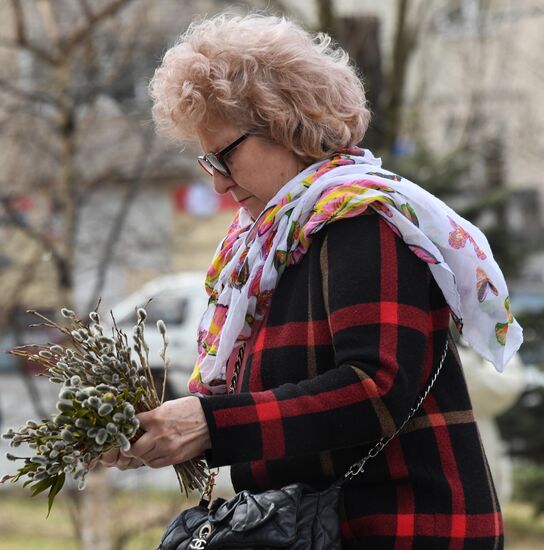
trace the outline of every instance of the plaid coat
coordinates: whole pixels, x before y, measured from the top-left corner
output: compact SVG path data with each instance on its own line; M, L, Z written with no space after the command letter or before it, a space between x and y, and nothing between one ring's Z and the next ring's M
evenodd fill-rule
M260 491L300 481L322 490L346 472L350 465L363 457L378 438L392 434L405 419L440 359L448 334L449 308L427 265L416 257L379 215L366 215L331 223L318 233L302 262L285 270L280 280L267 316L248 345L235 394L201 397L213 447L205 453L210 467L230 464L234 489ZM489 468L484 454L456 350L452 342L442 371L429 395L406 429L367 464L366 471L346 484L340 502L342 542L345 549L503 549L502 519ZM229 386L234 360L226 368Z

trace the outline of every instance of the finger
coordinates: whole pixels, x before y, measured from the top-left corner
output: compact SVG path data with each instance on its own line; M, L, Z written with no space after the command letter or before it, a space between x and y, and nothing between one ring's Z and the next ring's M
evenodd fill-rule
M145 465L152 468L156 469L157 468L161 468L172 465L173 464L172 459L167 456L161 456L161 457L148 460L144 460Z
M126 456L136 457L139 458L143 458L154 450L156 446L156 442L151 435L147 432L137 441L131 446L130 450L125 453L122 453Z
M100 463L108 467L115 466L118 460L119 456L119 448L113 448L101 455L99 458Z
M134 458L129 459L126 463L127 464L123 463L122 467L118 466L121 470L137 469L145 465L140 459Z
M116 464L115 465L118 469L123 470L129 469L131 464L134 459L132 458L123 457L121 454Z
M127 469L136 469L145 466L145 464L142 460L137 458L133 458L130 462L127 467Z
M120 455L116 465L119 469L133 469L138 468L146 464L140 458L130 457L124 457Z
M90 470L94 469L100 461L100 457L95 457L97 458L93 458L92 460L85 464L84 462L84 464L87 469Z

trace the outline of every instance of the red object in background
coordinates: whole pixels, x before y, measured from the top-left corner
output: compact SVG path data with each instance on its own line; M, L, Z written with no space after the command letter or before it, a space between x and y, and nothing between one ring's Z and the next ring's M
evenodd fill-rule
M213 210L210 215L214 213L213 211L233 211L237 210L240 206L232 197L230 193L221 195L214 192L210 185L199 182L194 183L186 183L175 188L173 192L173 199L176 210L181 211L188 211L192 213L193 209L190 204L189 196L198 188L202 196L202 200L206 200L206 193L205 189L209 190L208 200L214 201Z
M46 370L42 365L34 361L27 359L21 358L17 358L20 362L22 370L27 373L31 373L34 375L41 374L45 374Z
M31 210L33 206L33 202L30 196L19 195L21 196L12 197L10 200L11 205L13 209L20 213L27 212Z
M53 327L46 326L36 317L21 306L16 306L12 313L12 325L1 336L4 336L0 341L0 371L9 371L15 369L27 374L42 374L46 369L38 362L15 355L8 354L8 351L21 346L26 347L29 352L36 353L40 350L32 346L47 346L55 344L59 344L65 347L72 347L72 341L67 335ZM52 320L59 322L58 316L52 308L43 308L38 312Z
M220 196L220 209L223 210L237 210L241 207L240 206L236 200L232 197L230 193L223 195Z

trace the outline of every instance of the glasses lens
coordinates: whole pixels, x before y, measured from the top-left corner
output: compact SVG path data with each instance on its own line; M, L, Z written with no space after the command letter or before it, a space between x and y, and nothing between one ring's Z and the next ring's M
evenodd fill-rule
M213 167L206 158L198 157L198 162L200 166L208 175L213 176Z
M206 159L210 164L212 166L213 170L217 170L218 172L224 176L229 176L230 174L228 169L225 165L217 156L213 154L208 154L210 155L207 155Z

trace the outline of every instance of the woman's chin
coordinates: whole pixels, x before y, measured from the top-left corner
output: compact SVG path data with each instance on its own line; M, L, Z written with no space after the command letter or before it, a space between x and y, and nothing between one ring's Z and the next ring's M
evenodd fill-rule
M241 207L249 214L253 221L257 219L263 210L266 205L265 203L260 204L261 201L254 200L254 197L249 197L241 203Z

